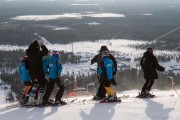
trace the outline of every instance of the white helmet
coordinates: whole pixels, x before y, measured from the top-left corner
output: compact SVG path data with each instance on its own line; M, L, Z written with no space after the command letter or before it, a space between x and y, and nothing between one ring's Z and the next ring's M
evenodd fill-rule
M109 51L103 51L102 53L102 57L108 57L109 55Z

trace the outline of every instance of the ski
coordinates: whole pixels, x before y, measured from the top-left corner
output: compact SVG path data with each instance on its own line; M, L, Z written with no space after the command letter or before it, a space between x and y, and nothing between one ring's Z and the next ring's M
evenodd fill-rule
M117 103L122 102L121 99L121 97L118 97L117 100L113 101L107 100L109 99L104 99L99 102L100 103Z

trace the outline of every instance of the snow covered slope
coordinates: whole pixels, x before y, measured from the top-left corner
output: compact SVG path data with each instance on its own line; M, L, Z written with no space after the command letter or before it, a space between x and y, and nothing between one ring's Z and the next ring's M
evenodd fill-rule
M138 91L134 90L135 91L131 91L120 93L117 95L120 96L127 94L131 96L128 98L122 98L122 102L120 103L99 103L95 101L91 101L92 96L80 97L78 97L76 101L74 103L70 103L69 105L57 107L35 108L7 108L5 107L9 104L1 104L0 107L0 120L55 120L180 120L180 97L176 95L177 94L173 91L160 91L154 90L153 95L154 93L157 97L158 98L148 99L139 99L134 97L136 96ZM69 101L74 98L68 98ZM85 98L86 102L82 102Z

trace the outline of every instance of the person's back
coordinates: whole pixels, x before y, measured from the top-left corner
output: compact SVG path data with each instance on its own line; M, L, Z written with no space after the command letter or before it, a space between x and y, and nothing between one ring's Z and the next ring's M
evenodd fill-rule
M39 44L36 39L28 48L26 51L26 53L28 57L29 61L28 59L30 74L32 74L34 76L38 76L42 74L43 72L42 60L43 56L47 55L48 54L48 50L45 45L39 45ZM42 50L40 48L41 46Z
M49 78L53 78L51 79L55 78L58 78L62 70L62 65L59 60L59 55L58 54L54 54L50 57L49 62Z
M102 70L103 79L110 80L114 79L113 78L113 72L115 72L115 68L114 67L113 62L110 58L106 57L105 56L102 60L101 64L100 62L100 67L103 69L98 69L98 73L102 71L100 70Z

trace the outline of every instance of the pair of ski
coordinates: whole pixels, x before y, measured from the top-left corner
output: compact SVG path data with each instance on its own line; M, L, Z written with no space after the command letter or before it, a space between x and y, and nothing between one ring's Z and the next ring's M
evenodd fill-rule
M37 107L41 108L48 107L63 106L62 104L56 104L42 105L35 104L31 105L25 105L18 103L17 104L13 104L6 107L8 108L12 108L23 107L28 108ZM64 105L66 105L65 103Z

